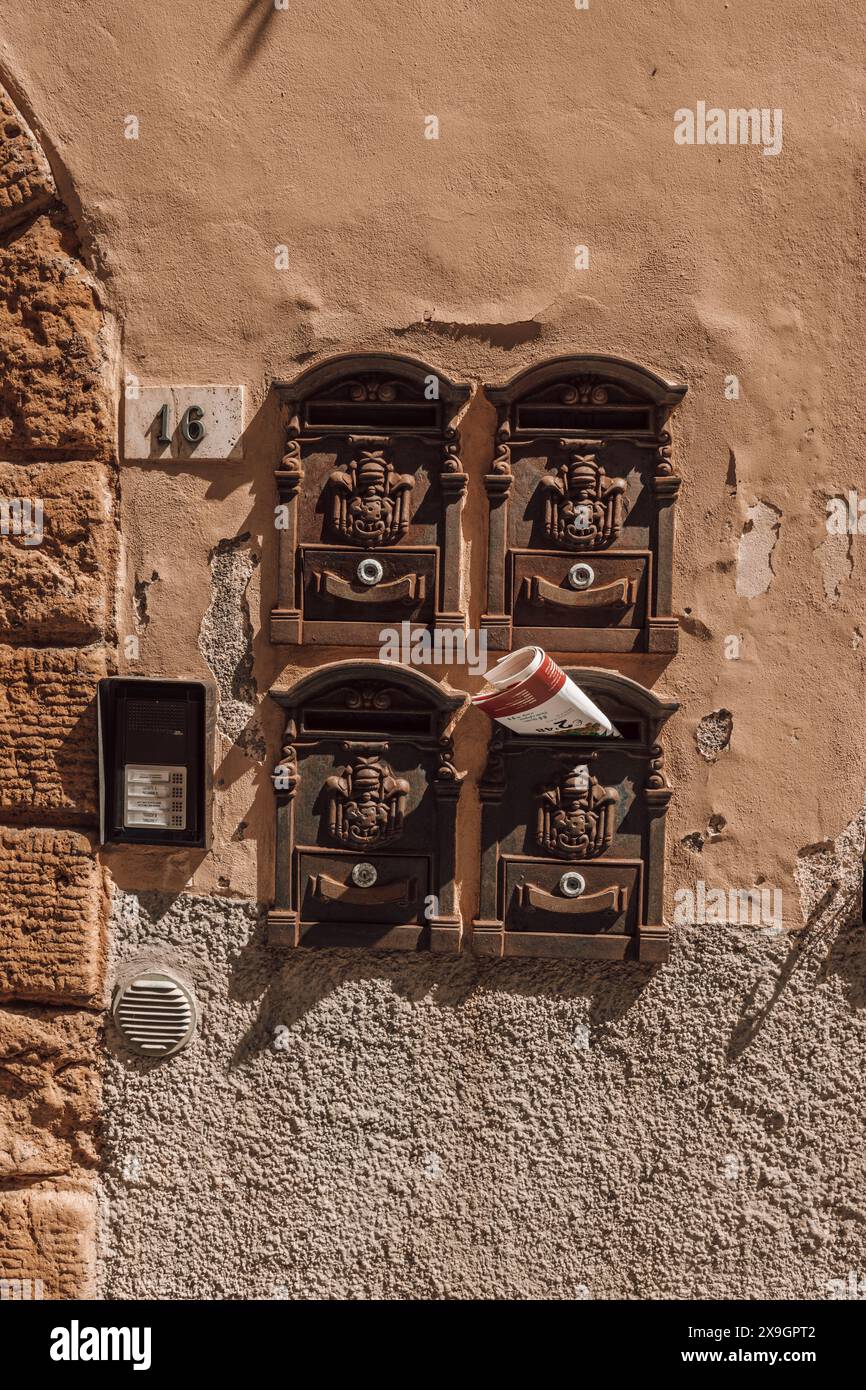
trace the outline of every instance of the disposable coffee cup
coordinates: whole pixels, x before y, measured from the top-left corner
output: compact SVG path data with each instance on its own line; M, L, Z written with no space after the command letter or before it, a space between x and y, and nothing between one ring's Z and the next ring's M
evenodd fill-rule
M518 733L543 735L575 732L610 737L618 736L610 720L544 650L536 646L528 646L506 655L486 675L494 690L474 697L472 703L485 711L489 717Z

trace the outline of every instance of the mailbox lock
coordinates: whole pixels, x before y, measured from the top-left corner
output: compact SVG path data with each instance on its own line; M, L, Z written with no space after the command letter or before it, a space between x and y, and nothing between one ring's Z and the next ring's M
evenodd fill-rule
M358 579L362 584L372 587L379 583L383 576L384 571L381 563L375 558L367 557L358 564L356 573Z
M354 884L361 888L368 888L373 886L376 882L378 877L376 868L371 864L367 862L361 862L353 866L351 873L351 878Z
M568 871L562 875L559 881L559 887L564 896L571 897L576 897L582 894L586 887L586 882L583 876L577 871Z
M591 566L584 562L580 562L573 565L569 571L568 576L568 581L572 588L579 590L587 588L592 585L595 579L595 573Z

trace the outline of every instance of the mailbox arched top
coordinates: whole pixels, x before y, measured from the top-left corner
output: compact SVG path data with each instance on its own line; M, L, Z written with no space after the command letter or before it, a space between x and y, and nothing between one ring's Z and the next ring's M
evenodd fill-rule
M565 667L566 672L574 682L592 698L604 712L610 715L644 721L654 739L665 723L680 707L679 701L666 696L660 696L636 681L617 672L603 668L587 667Z
M561 387L573 396L573 400L565 400L563 404L605 405L611 388L614 394L638 402L644 402L667 414L681 401L687 390L686 384L678 379L665 376L640 364L617 356L598 354L572 354L550 359L522 370L505 383L487 385L485 389L489 399L496 405L507 407L539 397L548 397L552 388Z
M420 400L437 399L456 406L466 401L471 393L469 384L455 382L436 366L402 354L382 353L352 353L337 355L323 360L307 368L291 381L276 382L276 389L287 401L300 402L321 396L330 396L342 385L363 385L365 378L382 378L379 384L398 383L409 389ZM437 383L438 396L429 395L432 381Z
M391 688L405 695L407 704L417 711L425 711L440 718L447 716L463 706L467 698L464 694L451 691L422 672L382 660L352 659L331 663L301 677L287 686L273 688L270 693L277 702L288 709L297 710L315 703L320 704L343 691L357 692L359 699L357 706L359 720L363 719L363 705L359 702L363 691Z

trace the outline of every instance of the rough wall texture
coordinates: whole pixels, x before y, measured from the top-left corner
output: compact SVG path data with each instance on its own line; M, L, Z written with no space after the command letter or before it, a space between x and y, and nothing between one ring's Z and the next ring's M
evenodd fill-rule
M102 307L97 283L86 267L45 154L5 93L0 93L0 892L0 1297L66 1298L91 1293L94 1263L95 1204L91 1188L98 1149L99 1103L98 1011L102 1005L106 891L90 839L79 831L97 819L95 684L107 672L113 631L117 549L113 507L114 401L109 387L115 354L110 323Z
M63 215L52 211L11 234L0 255L0 368L2 415L0 422L0 449L4 458L47 459L111 458L114 445L113 411L107 390L107 360L110 347L98 301L96 284L78 258L76 236Z
M91 1012L10 1006L0 1010L0 1093L4 1101L0 1131L0 1179L36 1182L47 1178L79 1179L95 1166L99 1087L97 1063L98 1018Z
M0 998L52 997L72 1003L100 1004L104 926L101 875L88 838L70 831L20 829L0 828Z
M31 649L0 647L0 671L4 685L0 697L0 810L8 820L38 820L65 824L93 823L97 814L97 782L95 693L97 680L107 673L103 649Z
M113 521L114 490L108 469L90 464L73 463L26 467L0 463L0 497L22 496L41 502L43 537L37 545L33 534L6 537L0 592L0 628L15 642L62 643L89 643L103 639L114 614L106 578L112 574L116 565L117 531ZM36 515L31 512L34 531Z
M843 0L652 5L491 0L477 5L301 2L284 11L232 1L203 31L199 6L159 0L131 9L93 0L39 23L26 7L0 0L9 57L75 186L90 262L108 271L125 320L127 369L147 383L242 382L251 403L243 463L126 464L122 476L123 563L118 622L130 674L218 678L223 699L211 854L109 850L101 857L121 890L166 894L142 927L131 899L119 898L118 948L187 963L204 997L202 1036L191 1052L151 1072L109 1061L109 1147L101 1288L114 1293L564 1293L823 1295L827 1281L864 1268L862 1178L850 1120L861 1105L858 892L866 738L862 535L827 537L826 500L859 487L864 414L863 285L854 268L863 215L862 20ZM673 601L683 615L680 654L668 666L620 667L682 702L665 736L675 797L669 817L668 910L696 886L779 891L785 935L706 924L682 928L673 965L649 979L632 967L582 970L330 954L286 960L249 945L258 909L273 893L273 799L266 772L279 751L280 715L264 695L272 683L329 656L270 648L262 620L275 596L274 468L283 444L269 384L330 353L362 349L409 352L474 383L503 380L536 360L577 350L619 354L686 379L690 392L671 425L682 490ZM11 227L0 272L3 459L70 467L109 456L105 339L94 280L82 272L37 146L22 147L13 119L0 226ZM33 722L31 659L14 654L19 720L0 778L5 819L77 825L93 816L86 744L63 781ZM673 112L699 103L783 109L784 147L772 158L755 148L675 145ZM491 408L477 395L464 418L462 457L471 479L463 524L472 622L482 609ZM488 730L484 716L468 713L456 731L455 762L466 770L458 867L464 919L478 902L478 779ZM8 562L57 589L57 644L81 641L103 621L88 579L16 552ZM89 498L70 480L69 525L81 506L81 566L102 551ZM39 623L39 599L1 599L1 610ZM288 1051L273 1052L270 1026L288 1026ZM439 116L439 140L423 138L427 114ZM58 684L72 692L78 677L61 664Z
M17 1280L19 1287L8 1292L10 1297L35 1297L51 1299L86 1298L95 1296L96 1206L93 1196L83 1191L0 1191L0 1225L3 1231L3 1268L7 1286Z
M861 1061L866 1040L866 941L858 924L802 933L705 927L678 930L674 962L663 970L413 958L328 951L281 957L263 948L255 907L225 899L120 895L115 904L115 948L121 960L158 956L190 976L204 1008L200 1036L171 1066L142 1063L117 1051L104 1079L106 1126L101 1292L109 1297L234 1298L827 1298L833 1282L863 1268L866 1209L861 1119L866 1093Z

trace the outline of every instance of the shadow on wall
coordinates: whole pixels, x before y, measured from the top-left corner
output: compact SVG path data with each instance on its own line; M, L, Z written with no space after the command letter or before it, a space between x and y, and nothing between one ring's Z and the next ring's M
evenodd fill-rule
M265 943L265 918L263 912L251 938L233 963L230 972L229 999L242 1003L258 1002L258 1016L239 1041L232 1058L232 1066L239 1066L271 1045L277 1026L293 1027L335 990L373 979L389 983L394 993L410 1004L427 1001L442 1009L464 1011L470 1019L476 997L497 994L554 1001L566 1007L579 998L589 1001L588 1022L592 1028L613 1023L624 1016L638 1000L659 968L631 963L610 966L594 963L564 965L543 961L481 961L469 954L458 956L332 949L285 952L269 949Z
M746 1008L730 1039L727 1052L728 1060L735 1060L750 1046L766 1023L798 968L813 972L815 986L822 985L832 973L843 978L846 996L853 1011L866 1007L866 975L864 971L864 952L866 939L847 930L861 913L861 902L858 894L841 896L839 884L831 884L813 908L805 928L793 936L788 955L763 1002L759 1002L760 982L756 982L746 999Z
M285 4L277 5L276 0L248 0L241 14L235 19L221 45L222 51L237 50L236 66L240 71L253 63L260 48L267 37L272 21L280 8L285 9L289 7Z

